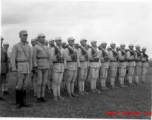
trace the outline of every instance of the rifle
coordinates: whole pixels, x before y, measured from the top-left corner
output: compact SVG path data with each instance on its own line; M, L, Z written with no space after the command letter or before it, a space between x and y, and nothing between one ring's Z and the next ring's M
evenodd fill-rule
M145 52L141 52L143 53L143 57L147 58L146 59L147 62L149 57Z
M62 56L61 52L58 48L57 46L53 47L55 48L55 54L58 62L63 62L64 60L63 56Z
M118 62L118 53L111 48L109 49L113 52L114 58L115 56Z
M108 55L103 48L99 46L98 49L102 51L102 56L103 54L104 61L108 61Z
M81 49L82 53L85 57L86 60L88 60L88 54L86 50L81 46L79 48Z
M77 53L69 46L71 45L67 45L66 48L68 49L71 56L72 60L77 60Z

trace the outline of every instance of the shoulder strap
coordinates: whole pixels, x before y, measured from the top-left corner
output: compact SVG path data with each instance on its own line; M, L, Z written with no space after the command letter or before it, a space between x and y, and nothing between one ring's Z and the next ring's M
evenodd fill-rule
M22 49L27 60L28 60L28 58L24 49L21 44L20 42L19 44Z
M42 45L38 44L38 45L42 47L48 56L49 58L49 55L47 51L46 50Z

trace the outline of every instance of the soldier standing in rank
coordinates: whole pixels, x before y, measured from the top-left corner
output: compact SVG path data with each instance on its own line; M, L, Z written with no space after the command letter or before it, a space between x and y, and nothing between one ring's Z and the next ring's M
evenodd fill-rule
M136 45L135 56L135 60L136 64L135 69L135 80L136 84L140 84L139 81L139 77L141 73L141 63L142 65L141 61L142 55L140 48L140 46L138 45Z
M30 75L30 79L31 85L32 88L30 89L34 90L34 92L33 96L37 96L37 92L36 94L37 90L36 87L37 89L37 72L33 70L35 69L33 69ZM34 47L37 43L37 38L35 38L31 40L31 45L32 45L31 49L32 57L33 59L33 49ZM33 63L34 62L32 58L32 63ZM32 65L33 68L33 64Z
M92 40L91 43L92 46L89 48L88 53L90 64L89 63L90 69L89 74L90 72L90 76L91 82L90 80L91 84L91 92L95 92L100 93L100 92L96 87L97 80L99 75L99 69L100 65L99 58L99 52L97 48L97 44L96 46L97 41L96 40Z
M33 59L34 63L33 64L35 73L36 71L38 75L37 78L37 101L38 103L42 102L46 102L45 97L44 99L45 95L45 90L47 82L48 72L48 71L50 68L50 63L48 62L50 62L49 58L50 60L49 52L45 45L44 46L45 40L45 35L43 33L39 33L41 34L38 34L37 38L38 40L38 44L36 45L35 46L33 50Z
M142 60L141 58L142 64L142 69L141 67L142 73L141 71L142 75L142 83L145 84L145 77L147 70L148 66L149 68L148 57L149 57L146 53L146 48L144 46L142 49Z
M78 56L77 51L74 47L74 43L75 39L73 37L69 37L67 40L69 44L68 44L66 49L65 50L65 55L67 63L66 66L67 64L67 72L66 85L68 93L68 98L75 97L77 97L76 93L75 95L74 92L74 84L77 76L78 62Z
M11 54L10 61L12 69L12 73L13 71L14 73L17 77L16 86L16 108L26 107L30 107L31 106L26 103L26 89L29 78L32 68L32 56L30 47L27 43L27 38L28 34L26 30L23 30L19 32L19 36L21 40L21 41L13 46Z
M116 44L112 42L110 45L111 46L110 50L108 54L108 56L110 60L110 81L111 87L112 89L116 89L117 87L115 85L115 79L117 75L118 60L118 54L115 49Z
M134 48L133 44L130 44L129 47L129 49L127 53L128 69L127 67L128 70L127 79L129 83L130 86L133 86L134 85L132 81L133 76L134 72L135 62L135 53L133 49Z
M106 49L107 43L108 42L102 42L100 46L99 47L99 53L101 65L100 70L100 74L99 79L100 77L101 90L105 91L105 90L109 89L106 87L106 82L108 74L109 63L108 52Z
M53 91L54 101L57 101L58 99L63 100L65 99L60 95L60 90L63 77L64 69L65 71L66 62L64 50L61 45L61 43L62 39L60 37L56 37L55 39L56 45L53 49L52 47L51 53L51 57L53 64L53 74L52 78L53 77L52 85L53 89L52 87Z
M87 94L89 93L85 92L84 87L85 89L85 81L87 76L88 66L89 66L88 63L88 50L85 48L87 40L85 39L81 39L80 42L81 45L78 49L78 56L79 62L80 60L78 67L79 65L80 70L79 68L80 72L79 70L79 81L78 79L79 93L81 95Z
M9 70L7 74L5 82L2 84L2 89L3 95L8 95L9 94L8 89L8 82L10 74L10 53L8 49L9 47L9 42L8 44L7 42L3 44L3 48L7 54L8 60L9 64L8 62L9 66L9 69L7 70Z
M120 47L119 52L118 50L119 58L119 62L118 69L119 75L118 73L119 77L118 75L120 85L122 88L124 87L128 87L124 85L124 78L126 74L126 67L127 63L126 56L127 58L126 54L127 55L125 51L125 47L126 45L125 44L121 44Z
M7 54L2 46L3 42L4 39L1 37L1 57L0 62L1 60L0 69L0 101L4 101L3 95L2 92L2 84L5 82L7 73L9 69L9 63L8 65L9 61L8 63L8 58Z
M50 57L50 67L48 75L48 79L47 84L49 92L48 90L48 92L51 93L52 87L52 71L53 63ZM54 39L50 39L49 42L49 48L48 46L50 56L51 58L51 52L52 48L56 47L55 46L54 41Z

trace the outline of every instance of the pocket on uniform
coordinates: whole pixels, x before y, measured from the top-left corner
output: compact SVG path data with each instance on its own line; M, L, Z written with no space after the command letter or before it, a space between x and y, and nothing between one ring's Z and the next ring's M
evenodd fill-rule
M44 65L44 60L43 59L39 59L38 61L37 59L37 63L38 67L43 67Z
M21 64L18 64L17 69L18 72L22 72L23 68L23 64L19 63Z
M53 65L53 70L56 71L60 70L61 68L60 69L59 65Z

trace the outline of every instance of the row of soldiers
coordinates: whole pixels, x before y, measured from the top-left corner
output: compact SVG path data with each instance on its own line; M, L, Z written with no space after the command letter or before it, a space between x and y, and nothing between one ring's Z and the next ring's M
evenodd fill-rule
M116 77L117 77L121 87L128 87L124 83L124 79L126 75L126 71L128 71L127 76L127 80L130 86L134 85L133 82L134 69L135 71L135 80L136 84L140 84L139 79L140 74L142 74L142 83L145 83L145 75L147 71L148 65L148 56L146 53L146 48L143 47L141 52L139 44L136 46L136 50L134 50L134 47L131 43L129 46L129 50L125 49L126 44L121 44L119 49L116 50L116 45L113 41L110 45L107 50L107 42L102 42L97 48L97 41L92 39L91 43L91 47L87 45L87 39L80 39L80 45L75 44L75 40L72 36L67 39L68 45L62 44L62 40L59 36L49 41L49 47L47 42L45 39L45 35L41 33L34 39L31 40L32 47L29 46L27 40L28 34L26 30L19 31L19 34L21 41L13 46L10 57L10 62L11 70L16 76L16 108L26 107L30 107L30 105L26 103L26 91L27 85L30 80L34 89L34 96L37 96L37 103L46 102L45 97L45 90L47 85L49 90L52 90L54 98L53 97L53 101L64 100L65 98L61 96L61 83L66 89L68 93L68 98L76 97L80 95L85 95L89 94L85 90L85 84L89 82L90 84L90 91L100 93L100 90L97 89L97 80L99 79L101 86L101 90L107 90L106 83L107 77L109 76L110 85L112 90L118 88L115 84ZM1 68L6 68L6 70L1 70L1 78L6 76L7 71L7 61L4 55L1 59ZM75 85L78 85L79 93L76 95L74 91ZM2 37L0 41L3 41Z

